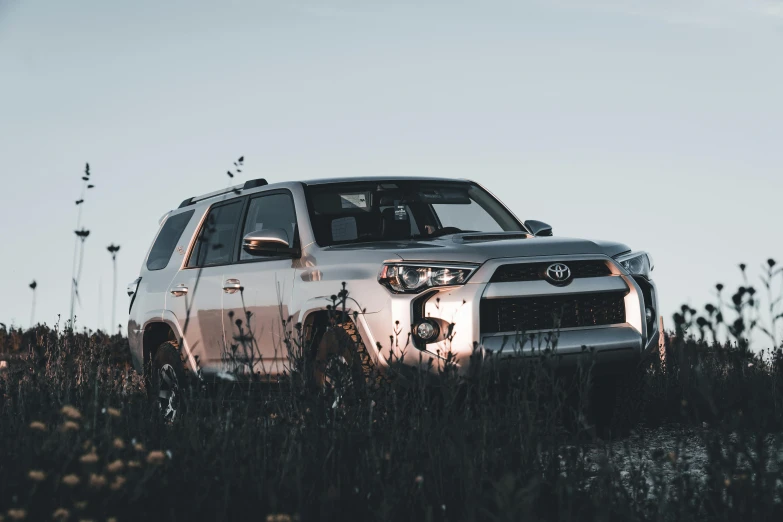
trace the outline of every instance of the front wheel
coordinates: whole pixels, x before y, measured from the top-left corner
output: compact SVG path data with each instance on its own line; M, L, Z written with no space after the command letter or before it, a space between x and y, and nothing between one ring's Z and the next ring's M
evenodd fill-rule
M162 344L158 349L150 365L148 384L148 395L151 401L153 409L156 415L166 422L172 422L181 415L184 408L185 392L187 387L186 374L179 347L173 342L169 341Z

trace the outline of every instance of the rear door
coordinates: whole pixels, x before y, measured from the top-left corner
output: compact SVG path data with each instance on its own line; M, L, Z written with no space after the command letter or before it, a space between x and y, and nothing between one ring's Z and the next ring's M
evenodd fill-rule
M293 197L288 190L265 192L250 198L237 242L237 262L225 268L223 280L223 315L224 337L229 350L233 357L234 370L244 372L252 370L266 376L275 377L284 371L287 360L287 352L283 341L285 325L289 317L289 308L292 300L295 270L294 261L290 256L270 255L261 256L249 254L241 249L241 241L246 234L271 229L283 229L288 236L289 244L298 246L297 224Z
M167 308L175 313L190 351L197 360L200 368L206 371L215 371L221 369L221 362L225 360L226 346L223 334L222 305L223 290L222 283L224 270L234 259L236 239L245 199L241 198L212 205L201 225L198 235L185 267L176 274L169 287L167 297Z

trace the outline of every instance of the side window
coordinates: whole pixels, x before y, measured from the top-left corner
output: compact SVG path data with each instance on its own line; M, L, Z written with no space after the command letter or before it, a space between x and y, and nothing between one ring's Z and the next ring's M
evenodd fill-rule
M230 263L232 259L242 207L242 201L238 200L227 204L212 208L209 213L202 227L188 263L188 267L200 267Z
M164 269L167 266L173 252L184 230L194 213L193 209L167 218L160 231L150 251L146 264L147 269L151 271Z
M248 209L246 220L244 224L242 236L254 232L271 229L282 229L287 235L290 244L295 243L296 225L296 217L293 199L289 194L278 193L269 195L262 195L251 199ZM251 255L242 250L240 256L240 260L258 259L258 256Z

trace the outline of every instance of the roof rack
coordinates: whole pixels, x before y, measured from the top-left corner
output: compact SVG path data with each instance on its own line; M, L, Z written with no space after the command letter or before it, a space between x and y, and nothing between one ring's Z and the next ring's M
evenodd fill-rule
M263 186L268 185L268 182L263 178L257 178L259 179L249 180L242 185L238 185L212 192L199 196L191 197L186 199L180 204L178 208L183 208L191 205L199 201L226 194L233 192L238 192L241 190L246 190Z

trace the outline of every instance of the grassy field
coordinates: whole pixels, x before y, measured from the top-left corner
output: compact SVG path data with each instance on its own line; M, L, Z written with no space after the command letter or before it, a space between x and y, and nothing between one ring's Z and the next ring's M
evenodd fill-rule
M10 363L0 378L2 461L0 468L0 508L6 520L228 520L562 520L615 519L620 520L771 519L783 516L780 431L783 420L783 380L778 359L756 355L742 348L673 337L666 366L655 360L642 372L643 389L623 412L633 414L635 431L674 425L684 433L695 428L707 452L703 470L695 474L687 456L687 439L675 437L669 447L612 445L596 437L589 411L581 409L589 383L553 378L535 362L520 367L514 379L487 378L465 383L446 378L438 387L396 383L360 390L334 409L331 400L291 384L255 392L246 401L217 395L191 398L187 413L169 425L154 418L142 383L127 362L125 337L55 331L42 327L31 331L0 330L0 347Z

